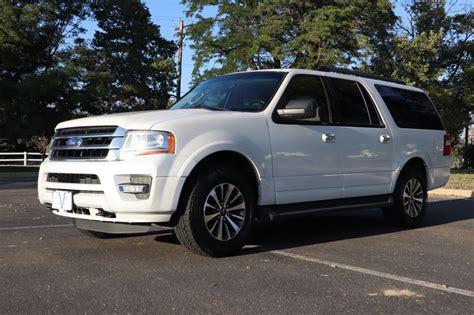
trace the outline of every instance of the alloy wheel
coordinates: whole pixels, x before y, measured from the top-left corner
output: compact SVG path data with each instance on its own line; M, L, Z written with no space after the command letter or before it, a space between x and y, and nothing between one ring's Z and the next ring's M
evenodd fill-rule
M406 212L408 216L412 218L416 218L420 213L423 207L424 203L424 195L422 185L419 180L415 178L411 178L406 184L403 193L403 201Z
M239 188L229 183L223 183L214 187L208 195L204 204L204 212L203 210L205 226L212 237L220 241L227 241L232 239L238 235L244 224L247 211L244 197Z

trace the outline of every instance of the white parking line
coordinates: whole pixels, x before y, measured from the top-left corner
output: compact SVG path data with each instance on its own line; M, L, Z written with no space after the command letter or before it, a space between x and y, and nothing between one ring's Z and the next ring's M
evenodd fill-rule
M311 257L295 254L285 251L279 250L275 250L270 253L307 261L321 264L361 273L379 277L403 282L416 285L448 292L471 297L474 297L474 291L471 291L447 286L447 285L438 284L420 280L395 275L391 274L368 269L353 266L329 261Z
M51 225L33 226L28 226L14 227L10 227L0 228L0 231L11 230L15 230L30 229L34 229L49 228L53 228L66 227L73 226L73 224L63 224L61 225Z

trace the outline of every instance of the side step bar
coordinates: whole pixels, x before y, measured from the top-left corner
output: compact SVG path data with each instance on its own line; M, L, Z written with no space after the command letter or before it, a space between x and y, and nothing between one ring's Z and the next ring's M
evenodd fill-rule
M260 206L258 209L257 217L264 221L274 221L278 219L293 216L308 215L321 212L328 212L340 210L363 208L385 207L393 204L393 198L391 194L383 195L360 197L340 199L327 200L312 202L267 206Z

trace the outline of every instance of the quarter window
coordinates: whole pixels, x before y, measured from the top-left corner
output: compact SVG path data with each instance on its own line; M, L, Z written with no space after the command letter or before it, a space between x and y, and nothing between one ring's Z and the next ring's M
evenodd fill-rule
M444 130L443 126L435 107L426 94L422 92L414 91L403 89L380 85L375 85L375 86L388 108L398 127L404 128L421 129Z

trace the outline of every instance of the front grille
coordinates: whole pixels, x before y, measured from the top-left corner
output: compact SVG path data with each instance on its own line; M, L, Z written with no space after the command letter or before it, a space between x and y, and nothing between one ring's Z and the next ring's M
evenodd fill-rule
M57 173L49 173L47 176L47 182L67 183L84 184L100 184L100 180L97 175L91 174L77 174Z
M79 149L77 150L52 150L50 157L53 159L105 159L109 153L109 149L85 149L83 150Z
M88 127L79 127L58 129L53 138L50 156L51 160L113 160L118 159L118 154L126 133L125 129L115 126L92 126Z
M61 136L82 135L105 134L113 134L115 131L117 127L115 126L94 126L92 127L79 127L67 128L61 129L56 132L55 136Z
M84 147L93 146L108 146L114 138L111 136L109 137L100 137L86 138L82 138L82 144L80 144ZM62 139L57 139L53 141L53 146L67 146L67 142L69 138L60 138Z

